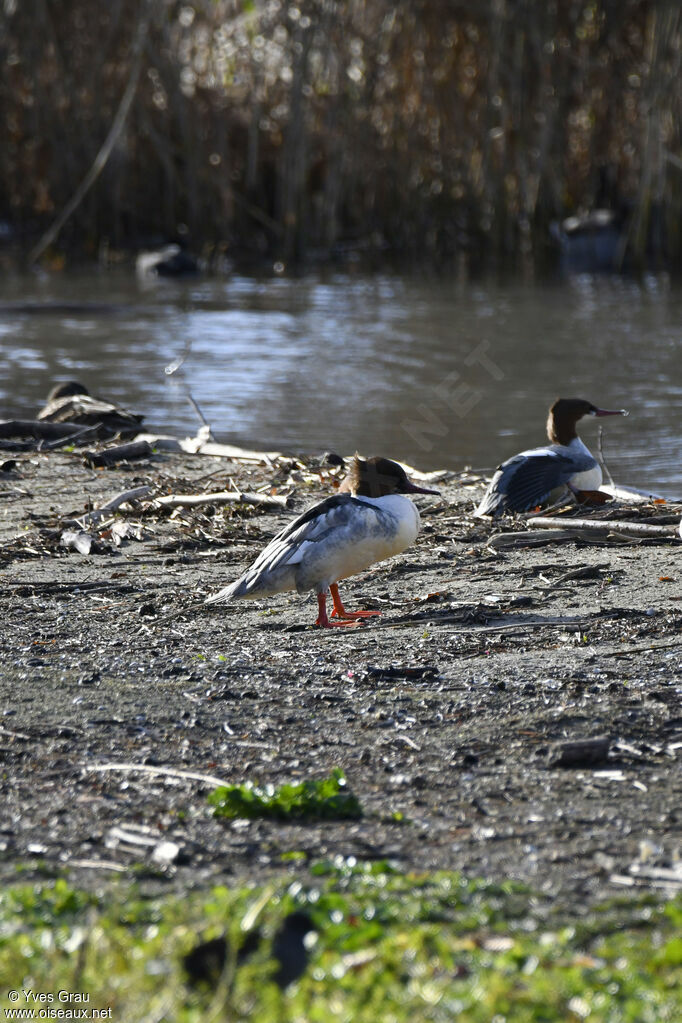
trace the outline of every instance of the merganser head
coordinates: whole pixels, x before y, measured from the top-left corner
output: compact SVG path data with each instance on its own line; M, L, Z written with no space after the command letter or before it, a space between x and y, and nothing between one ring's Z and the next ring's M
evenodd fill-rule
M389 459L375 456L365 460L356 455L353 460L349 473L341 487L341 491L350 492L355 496L377 498L397 493L421 493L439 495L438 491L418 486L409 479L401 465Z
M576 426L578 420L587 415L597 416L628 415L627 410L608 410L602 409L583 399L569 398L571 399L558 398L551 407L547 422L547 434L550 442L556 444L567 445L577 437Z
M323 464L336 468L342 468L346 466L343 458L334 452L328 452L323 455L322 460Z
M85 385L77 381L67 381L55 385L50 391L47 397L47 402L52 401L60 398L78 395L89 395L89 392Z

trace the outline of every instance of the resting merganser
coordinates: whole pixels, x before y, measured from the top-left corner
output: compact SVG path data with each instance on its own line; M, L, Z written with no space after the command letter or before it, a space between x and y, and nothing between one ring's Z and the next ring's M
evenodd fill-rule
M117 434L130 436L139 433L144 416L132 413L106 400L91 396L85 385L77 381L68 381L55 385L49 392L45 406L38 412L37 419L50 422L63 423L70 422L99 427L102 433L108 436Z
M385 458L375 457L364 460L356 456L339 493L313 506L284 528L262 552L255 562L239 579L208 599L205 603L219 603L241 598L260 598L295 589L300 593L312 589L317 593L318 609L317 626L326 627L356 624L356 619L381 613L373 611L346 612L339 594L337 582L405 550L417 538L420 524L419 512L411 500L401 495L412 493L438 494L411 482L400 464ZM329 620L326 609L327 591L332 596L334 622Z
M483 498L474 514L478 516L496 516L509 512L524 512L547 501L555 490L567 486L575 492L597 490L602 482L601 467L577 435L576 422L585 415L599 416L628 415L625 410L603 410L582 399L558 399L550 408L547 424L549 446L525 451L507 460L498 467Z

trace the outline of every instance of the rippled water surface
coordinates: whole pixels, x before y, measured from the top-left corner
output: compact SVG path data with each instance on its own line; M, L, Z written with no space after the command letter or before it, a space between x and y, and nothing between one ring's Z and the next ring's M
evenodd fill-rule
M629 409L630 418L604 421L603 451L615 481L680 497L682 439L682 291L663 276L635 280L585 277L541 285L430 281L388 276L345 276L261 279L248 278L142 283L122 272L78 276L5 278L0 285L0 417L32 417L55 379L80 378L93 392L145 413L150 428L175 433L194 433L199 421L185 394L189 388L220 440L264 449L379 453L396 456L419 467L491 467L518 451L543 442L547 407L557 395L585 397L604 407ZM169 378L163 370L191 343L191 353L179 372ZM582 437L596 450L598 423L583 420Z

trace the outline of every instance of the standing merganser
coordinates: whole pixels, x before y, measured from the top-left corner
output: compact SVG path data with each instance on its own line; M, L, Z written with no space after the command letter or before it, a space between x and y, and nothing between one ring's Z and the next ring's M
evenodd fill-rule
M625 410L603 410L582 399L557 399L551 407L547 422L548 446L525 451L507 460L498 467L483 498L474 514L478 516L496 516L509 512L523 512L542 504L559 488L567 486L575 492L597 490L602 482L601 467L577 435L576 422L585 415L599 416L628 415Z
M268 545L253 564L239 579L208 599L206 603L226 602L237 598L259 598L294 589L301 593L311 589L317 593L318 609L317 626L326 627L356 624L356 619L381 613L374 611L346 612L339 594L337 582L405 550L417 538L420 524L419 510L404 493L439 494L411 482L400 465L386 458L374 457L364 460L356 456L339 493L313 506L284 528ZM332 623L327 616L326 602L330 590L334 608L332 616L341 619Z

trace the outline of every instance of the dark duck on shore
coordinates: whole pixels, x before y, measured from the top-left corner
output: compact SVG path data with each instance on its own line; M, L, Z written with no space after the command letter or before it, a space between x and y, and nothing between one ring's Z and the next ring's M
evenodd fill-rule
M85 386L77 381L67 381L54 386L48 395L46 404L38 414L38 419L58 423L74 423L86 426L97 426L101 435L131 437L139 433L144 416L130 412L108 401L91 396Z
M576 424L584 415L599 416L627 415L626 410L607 410L598 408L585 399L566 399L560 398L550 407L547 423L547 432L550 443L546 446L521 452L503 463L498 467L483 498L475 512L477 516L498 516L506 513L527 511L545 503L551 498L558 498L565 486L576 492L597 491L602 481L601 467L577 434Z
M421 524L418 509L406 495L414 493L435 494L439 493L413 484L399 464L385 458L375 457L364 460L356 456L339 493L310 508L283 529L262 552L253 565L238 579L205 602L222 603L241 598L260 598L291 590L301 593L312 590L317 594L318 614L315 625L326 627L356 624L357 619L379 613L370 611L347 612L339 595L338 582L404 550L416 539ZM326 603L330 591L333 603L332 621L327 617Z

